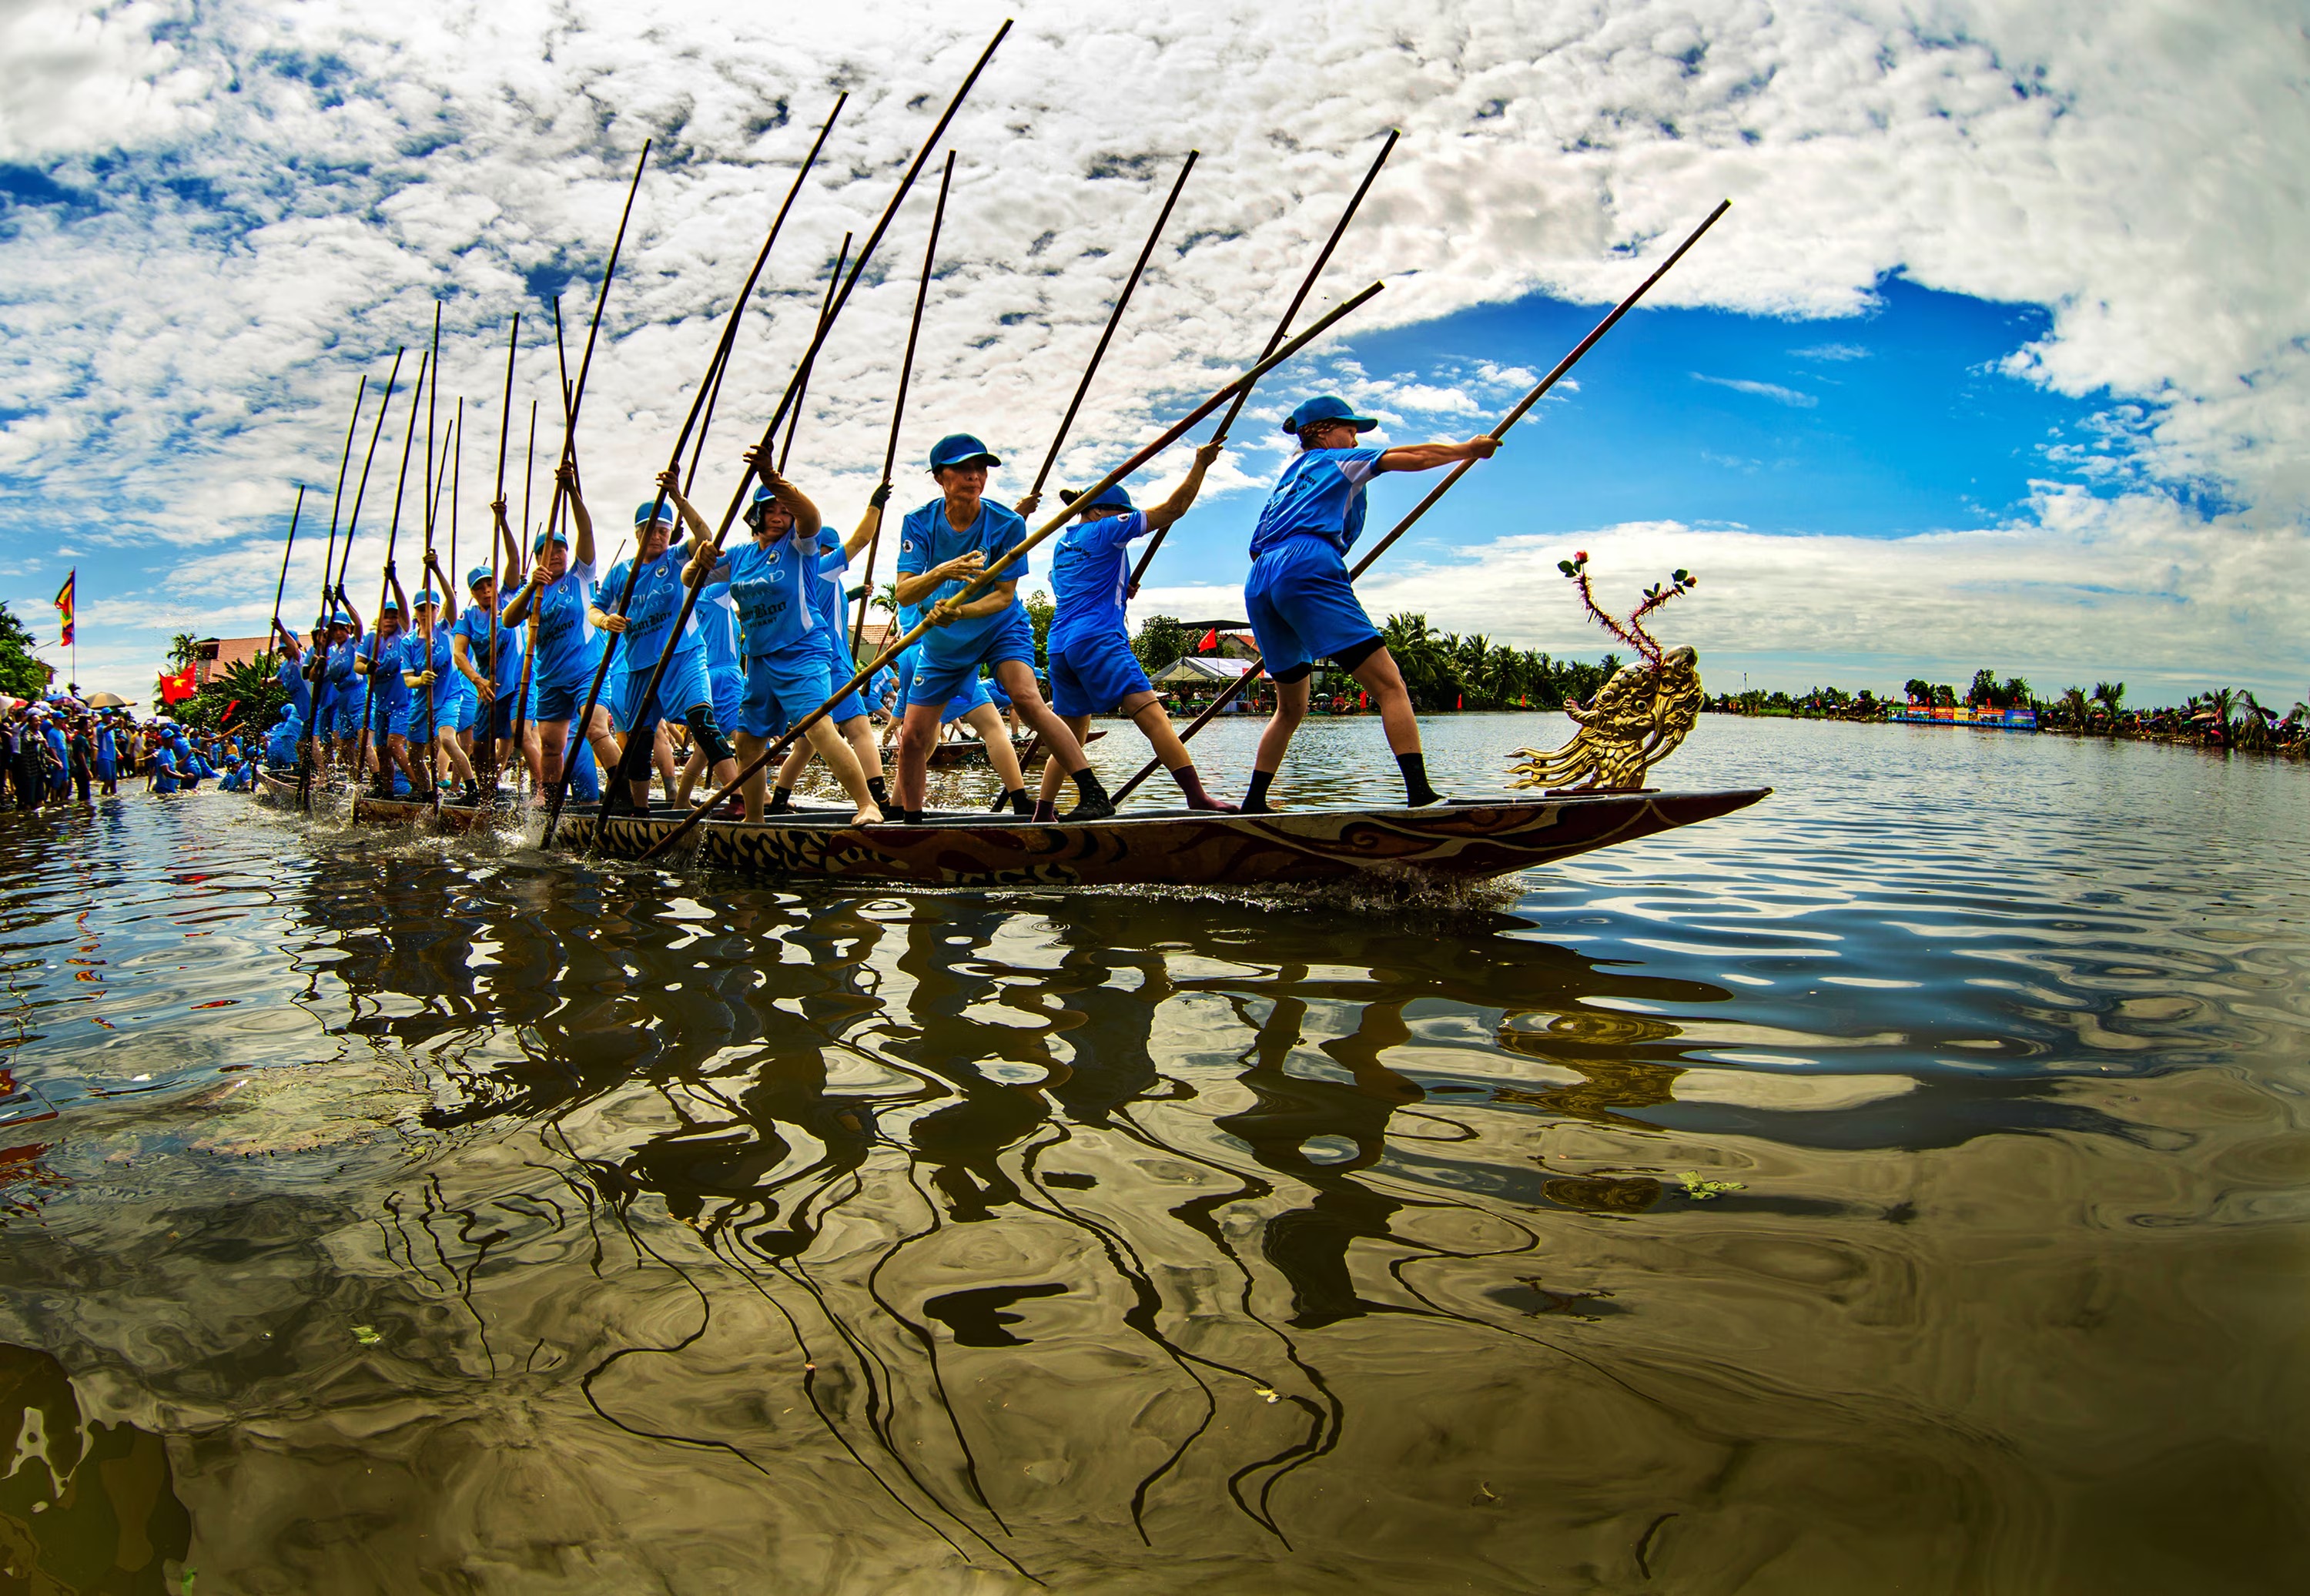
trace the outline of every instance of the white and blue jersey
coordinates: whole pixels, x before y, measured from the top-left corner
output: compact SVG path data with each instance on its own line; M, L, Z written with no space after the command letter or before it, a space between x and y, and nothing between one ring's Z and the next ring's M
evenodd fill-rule
M1033 664L1032 629L1024 608L1015 598L1007 609L932 629L921 642L922 656L908 697L909 703L942 703L953 696L981 664L1016 659ZM951 525L942 498L909 512L903 521L898 570L902 577L918 576L975 549L989 568L1026 538L1025 523L1016 513L991 500L981 500L980 513L969 527L959 531ZM955 577L939 585L924 606L958 595L967 582ZM1004 567L996 580L1012 584L1029 574L1029 562L1022 559Z
M1061 535L1054 556L1051 577L1056 611L1047 639L1052 707L1069 717L1112 712L1128 697L1153 690L1129 645L1125 612L1130 573L1129 543L1150 530L1144 513L1134 510L1071 526Z
M1367 511L1366 488L1384 451L1376 447L1303 451L1286 466L1262 510L1252 538L1250 552L1255 560L1296 537L1316 537L1328 543L1342 557L1362 531Z
M491 680L500 699L517 689L520 678L525 635L521 628L507 626L499 618L495 622L497 656L495 676L491 676L491 635L494 622L491 611L471 604L459 614L451 629L451 636L465 639L468 658L476 672L485 680ZM460 673L459 679L469 688L473 685Z
M673 543L656 559L621 562L603 581L604 593L623 595L630 568L633 571L633 590L623 610L629 626L616 644L626 672L619 684L612 710L621 730L630 733L670 712L677 718L711 700L706 677L705 645L694 615L683 620L678 638L673 629L685 600L686 546ZM674 643L652 707L638 702L672 638Z
M565 722L576 713L600 663L601 643L586 617L595 585L596 568L589 562L571 564L559 579L540 585L534 595L537 622L537 637L532 670L538 691L538 718L549 722Z
M405 639L398 633L383 643L383 664L379 667L379 634L373 631L361 639L354 652L372 667L367 675L355 675L351 685L354 696L350 716L357 731L364 708L369 713L373 725L391 733L401 730L395 724L407 707L409 690L402 677L406 651Z
M303 672L305 658L301 652L296 656L282 655L275 673L288 695L288 701L295 709L300 721L310 720L313 702L311 686L305 679Z
M834 684L829 656L811 594L819 555L814 542L805 546L790 533L771 542L767 549L751 540L726 552L708 574L711 580L726 582L742 630L747 681L737 729L756 739L774 737L826 701Z
M1377 634L1356 595L1343 558L1362 530L1367 508L1366 485L1377 472L1382 449L1359 448L1305 451L1287 466L1263 509L1252 540L1253 566L1245 590L1246 609L1265 669L1281 682L1302 679L1318 658L1354 653L1374 642Z
M830 531L821 532L817 576L812 585L813 610L824 635L834 687L840 687L856 673L856 665L850 649L842 577L849 564L841 539ZM855 690L847 693L829 714L838 725L868 713L865 702Z

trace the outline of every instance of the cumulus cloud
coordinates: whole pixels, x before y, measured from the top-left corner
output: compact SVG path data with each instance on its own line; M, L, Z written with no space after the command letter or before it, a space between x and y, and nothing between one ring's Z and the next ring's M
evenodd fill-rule
M2155 534L2091 548L2167 551L2179 607L2125 612L2144 649L2163 647L2160 615L2210 616L2229 561L2293 573L2310 485L2310 318L2297 284L2310 126L2298 8L2268 0L2123 0L2084 13L2011 0L1764 4L1744 0L1327 6L1318 18L1245 0L1176 0L1118 13L1029 4L949 140L960 154L900 457L966 424L1025 463L1038 456L1168 178L1191 146L1203 157L1061 463L1078 481L1264 343L1274 316L1388 126L1404 138L1315 299L1319 308L1382 274L1391 284L1357 325L1401 326L1540 290L1596 303L1615 298L1723 195L1736 207L1654 300L1799 317L1853 312L1890 271L1938 289L2051 308L2051 330L2012 363L2026 380L2141 405L2129 455L2185 495ZM503 328L517 307L532 341L548 334L536 295L564 286L573 354L635 152L657 140L596 361L581 441L593 482L641 484L662 458L716 327L815 123L843 88L853 97L760 291L725 389L716 460L760 423L805 334L841 234L870 226L903 161L1003 13L977 2L745 11L673 0L515 0L488 7L13 0L0 5L0 464L12 542L61 508L126 584L161 550L187 560L169 585L138 588L153 615L196 600L221 628L261 621L292 480L330 485L356 372L376 375L445 302L445 392L470 399L468 469L493 451ZM821 360L801 438L838 505L872 481L931 196L913 200ZM1423 427L1490 406L1531 374L1483 368L1356 375L1393 417ZM1802 568L1890 604L1905 572L1879 545L1811 541ZM1953 535L1967 561L2019 560L2080 536L2053 498L2036 527ZM2060 631L2061 586L2016 580L1969 624ZM519 388L553 406L550 346L529 343ZM1257 481L1272 457L1247 448L1213 488ZM356 573L376 571L370 509Z

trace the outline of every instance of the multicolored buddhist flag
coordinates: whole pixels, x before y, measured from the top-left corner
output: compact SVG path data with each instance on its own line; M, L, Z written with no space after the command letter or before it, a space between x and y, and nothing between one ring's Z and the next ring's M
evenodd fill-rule
M74 641L74 607L76 568L68 572L66 580L53 603L61 615L62 629L58 644L62 646L71 646Z

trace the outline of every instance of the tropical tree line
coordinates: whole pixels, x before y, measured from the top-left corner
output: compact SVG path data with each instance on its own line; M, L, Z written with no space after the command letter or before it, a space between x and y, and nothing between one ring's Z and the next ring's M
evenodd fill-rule
M49 670L32 653L33 638L4 603L0 602L0 694L24 698L35 698L48 690Z
M2243 750L2310 755L2310 700L2298 700L2284 712L2261 702L2250 689L2223 687L2193 695L2180 706L2149 708L2128 707L2123 681L2097 681L2091 690L2071 685L2052 698L2038 698L2022 677L1998 678L1987 668L1977 672L1962 699L1954 687L1914 677L1905 684L1906 705L1951 707L1961 702L1977 709L2034 709L2040 730L2083 735L2187 742ZM1799 693L1754 691L1720 695L1706 707L1724 713L1868 721L1886 720L1905 705L1863 689L1854 694L1835 687L1816 687Z
M1623 662L1610 653L1594 662L1555 658L1545 652L1496 645L1481 633L1466 637L1433 629L1423 613L1390 614L1380 629L1382 638L1402 674L1417 707L1424 711L1561 708L1566 702L1591 700ZM1194 651L1200 639L1177 618L1156 614L1142 620L1133 639L1133 648L1142 667L1153 675ZM1347 673L1333 671L1319 679L1318 692L1354 694L1356 686Z

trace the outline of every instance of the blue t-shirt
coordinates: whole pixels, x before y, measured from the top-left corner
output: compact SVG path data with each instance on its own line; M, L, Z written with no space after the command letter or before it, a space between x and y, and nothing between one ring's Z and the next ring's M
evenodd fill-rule
M842 577L849 566L840 538L829 531L823 531L821 539L817 571L810 589L814 615L825 631L825 642L839 671L838 681L855 672L855 665L850 658Z
M373 669L367 677L356 676L352 682L353 705L357 713L362 706L373 704L378 708L396 712L406 703L409 690L401 675L407 652L407 640L398 632L384 643L385 667ZM376 662L379 634L372 632L360 640L357 652L360 660Z
M452 629L452 636L465 638L469 660L476 672L487 680L491 677L491 612L471 604L459 614ZM496 626L498 658L494 683L501 698L518 685L525 636L522 628L507 626L500 618ZM459 672L459 679L470 690L473 684Z
M693 619L702 639L709 674L720 674L743 672L739 655L737 605L726 582L713 582L702 588Z
M987 567L1026 539L1026 523L1015 512L990 499L982 499L979 515L969 528L958 532L947 518L944 499L934 499L908 514L903 521L898 566L900 576L917 576L975 549L981 553ZM931 629L923 641L926 657L935 662L977 656L989 634L1004 620L1004 611ZM960 593L966 584L960 578L941 584L922 608ZM1023 558L1003 568L998 581L1015 582L1029 575L1030 562Z
M1054 651L1080 643L1128 638L1125 612L1131 564L1127 544L1150 530L1143 512L1133 510L1086 524L1078 522L1061 534L1052 562L1051 579L1056 612L1047 638L1047 647Z
M1376 473L1383 449L1358 448L1304 451L1285 468L1259 516L1249 549L1255 559L1294 537L1315 536L1328 542L1343 556L1363 529L1367 507L1366 484Z
M178 773L174 753L166 744L156 748L152 752L151 772L156 792L165 794L174 793L178 790Z
M570 688L582 688L599 664L601 643L586 618L595 584L595 570L591 563L572 563L559 579L541 585L535 595L538 632L533 672L534 680Z
M429 656L436 679L430 689L435 707L456 701L456 684L464 680L455 672L448 635L438 629L430 639L412 632L404 636L403 670L414 674L428 669ZM425 688L412 686L408 690L414 700L421 706L425 701Z
M353 670L353 662L362 639L349 638L331 646L326 670L326 695L333 706L342 706L351 701L351 696L359 692L361 685Z
M311 690L303 674L305 657L301 652L295 657L282 656L275 673L289 695L289 702L296 707L300 720L310 718L312 703Z
M775 539L766 550L752 539L725 552L709 574L709 580L726 582L737 610L748 658L767 658L803 643L821 647L823 642L813 635L821 629L809 600L810 564L817 557L789 534Z
M683 570L687 561L687 544L675 543L655 560L639 562L633 592L623 611L629 623L619 647L626 670L647 672L655 669L684 602ZM629 560L619 563L601 582L605 611L624 592L629 568L637 562ZM684 625L676 655L701 651L704 646L693 615Z

